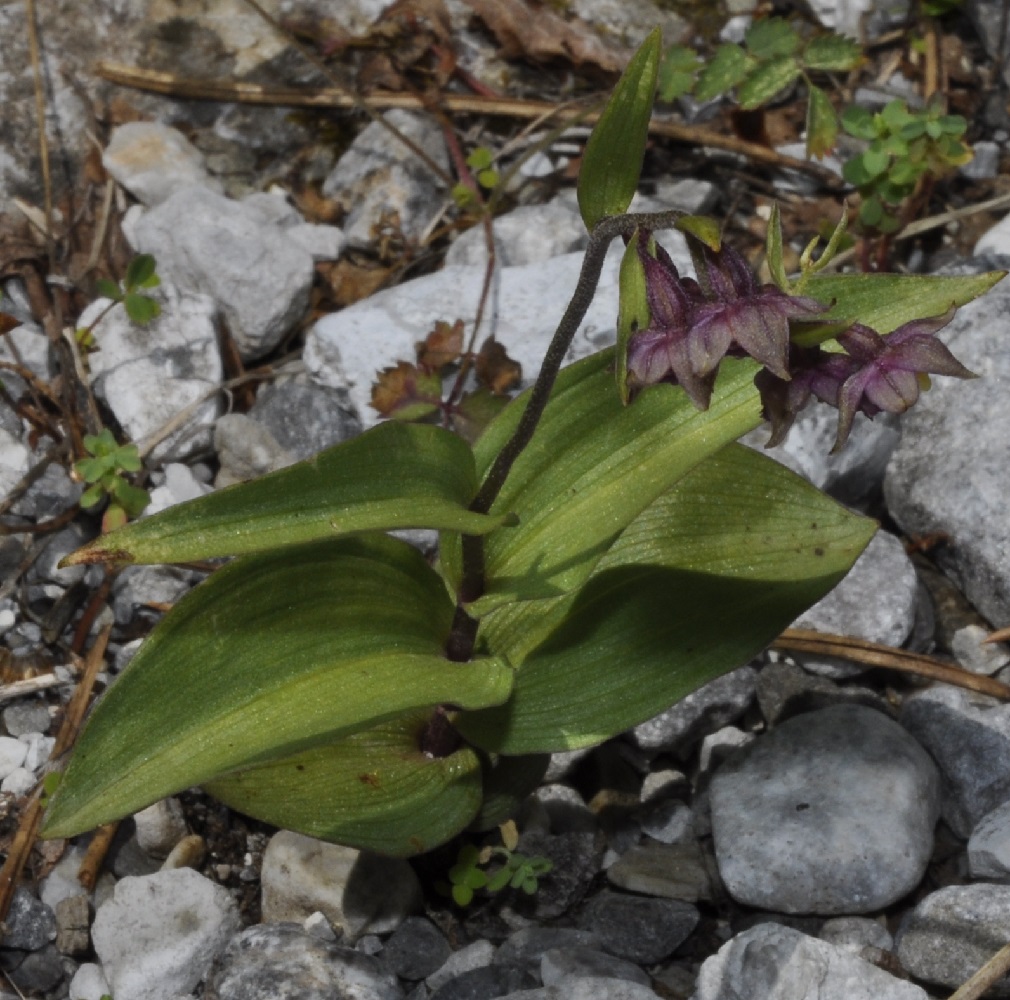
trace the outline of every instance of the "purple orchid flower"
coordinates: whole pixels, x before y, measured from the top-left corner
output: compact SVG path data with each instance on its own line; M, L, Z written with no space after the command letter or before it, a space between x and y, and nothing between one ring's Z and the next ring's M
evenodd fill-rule
M682 386L698 410L708 409L718 365L728 353L739 352L749 355L782 379L789 379L789 320L809 319L825 311L826 305L809 298L789 295L772 285L760 286L742 256L726 244L717 252L688 236L699 279L682 278L666 251L657 246L655 257L646 250L647 237L639 242L639 253L645 273L646 295L650 313L650 326L631 336L627 362L629 374L642 386L668 380Z

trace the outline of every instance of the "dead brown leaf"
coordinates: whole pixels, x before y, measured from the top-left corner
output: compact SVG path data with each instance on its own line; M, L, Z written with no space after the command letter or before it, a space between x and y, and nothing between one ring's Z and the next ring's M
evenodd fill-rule
M341 307L346 307L375 293L389 280L392 268L366 264L359 264L347 259L342 259L334 263L325 263L317 264L317 270L327 283L334 302Z
M423 341L416 344L417 363L423 369L430 372L438 372L444 367L457 361L463 349L464 323L458 318L453 324L443 321L437 321L434 328Z
M479 383L497 395L505 394L519 385L522 375L521 365L509 357L503 345L496 341L494 337L489 337L482 345L475 361L475 372Z
M465 0L496 37L505 58L525 58L537 63L560 60L578 67L591 67L608 74L618 74L626 65L630 56L629 50L606 43L584 22L578 19L567 21L542 4L520 0Z

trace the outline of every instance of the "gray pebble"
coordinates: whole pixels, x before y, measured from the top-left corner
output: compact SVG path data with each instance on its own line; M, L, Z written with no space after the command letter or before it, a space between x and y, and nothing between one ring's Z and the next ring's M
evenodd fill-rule
M589 901L579 918L579 926L597 935L605 949L614 955L642 964L659 962L668 956L688 938L699 920L699 912L693 905L674 900L639 897L603 890Z
M407 917L387 941L381 955L383 961L397 977L409 980L422 980L435 972L445 963L451 952L451 947L443 934L429 920L419 917Z

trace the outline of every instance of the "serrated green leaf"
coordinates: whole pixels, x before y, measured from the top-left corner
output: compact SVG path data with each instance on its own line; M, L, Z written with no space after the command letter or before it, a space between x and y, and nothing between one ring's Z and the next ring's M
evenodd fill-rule
M238 559L216 572L168 613L92 713L46 816L47 836L69 836L136 811L159 798L251 766L304 752L427 706L501 703L511 690L512 670L494 657L453 664L442 653L455 610L440 578L413 547L387 536L370 535L295 547Z
M650 33L632 58L617 84L587 143L579 174L577 193L580 210L585 225L591 231L604 216L625 213L636 191L642 167L655 94L661 50L661 35L658 28Z
M702 64L696 52L687 46L675 45L668 49L660 65L658 73L658 98L665 102L672 102L678 97L689 92L693 87L696 75Z
M155 274L156 266L155 258L149 254L139 254L132 259L128 265L125 277L126 288L135 288L141 286Z
M613 352L611 348L563 370L535 435L515 464L491 513L515 512L519 526L488 536L485 548L487 593L470 607L479 616L506 600L526 600L559 595L580 585L623 528L671 484L708 455L758 424L760 407L753 379L757 366L748 360L730 359L723 364L708 412L697 411L681 388L662 384L645 388L630 406L623 405L613 383ZM474 447L479 468L484 471L512 432L529 395L523 394L506 409ZM445 546L443 564L451 579L458 570L458 546Z
M806 149L808 157L822 158L832 151L837 140L838 130L838 120L828 95L819 87L810 84L809 89L806 122Z
M726 93L738 85L754 67L756 61L747 55L740 46L732 43L725 43L718 48L714 56L705 66L698 78L694 93L695 99L704 102Z
M205 789L230 807L265 822L318 838L389 856L402 857L432 850L465 828L481 804L480 764L474 751L464 747L445 758L431 758L419 750L418 741L427 717L423 713L396 720L311 750L258 765L209 782Z
M121 301L123 297L123 292L118 284L108 279L99 279L96 283L96 290L99 296L117 301Z
M161 306L157 301L147 296L132 292L128 292L123 299L123 304L126 311L131 320L139 325L146 325L161 314Z
M654 716L706 682L749 661L800 613L834 587L876 530L874 522L851 513L766 456L733 444L700 464L631 523L578 593L564 599L564 616L545 639L529 651L497 645L494 628L481 630L488 647L509 656L517 668L512 697L499 708L459 714L455 724L468 741L490 752L507 754L572 749L596 744ZM537 619L519 604L504 611L539 631Z
M745 33L745 44L750 54L761 60L768 60L791 55L798 51L801 41L799 34L790 22L784 18L771 17L754 20Z
M502 523L503 518L472 514L466 508L477 488L471 449L457 436L438 427L389 423L382 424L311 459L255 480L218 491L134 523L115 534L97 539L67 558L68 565L109 560L146 563L181 562L267 550L281 546L357 532L412 527L450 529L482 534Z
M615 373L621 401L627 406L629 400L627 354L629 342L634 333L647 328L650 318L646 292L645 272L638 253L638 245L641 238L640 231L636 230L625 249L619 272L619 305L618 312Z
M802 61L805 68L812 70L845 72L856 68L862 60L862 49L856 40L833 33L814 38L807 45L803 53Z
M794 56L782 56L765 63L750 73L737 89L737 96L740 106L745 110L753 110L766 103L787 88L800 75L800 69Z

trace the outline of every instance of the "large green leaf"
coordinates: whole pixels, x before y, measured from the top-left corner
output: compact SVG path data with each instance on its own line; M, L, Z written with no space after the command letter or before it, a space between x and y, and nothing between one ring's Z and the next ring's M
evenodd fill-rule
M506 607L482 620L479 640L485 648L509 658L517 667L513 695L502 707L459 714L455 725L470 742L488 751L509 754L564 750L595 744L653 716L708 681L748 661L797 616L836 585L874 533L874 522L847 511L768 457L734 444L703 462L640 515L603 558L581 591L556 602Z
M756 365L743 359L724 361L708 411L698 412L680 387L663 384L645 388L630 406L623 406L614 384L614 353L611 348L563 370L533 440L515 463L491 513L518 515L518 526L487 536L485 550L487 594L473 604L472 612L481 615L509 599L535 599L559 595L581 585L595 564L626 525L669 486L706 457L760 423L760 407L753 381ZM490 426L474 447L481 474L513 431L526 401L525 395L512 403ZM458 554L447 544L443 563L451 578L458 572Z
M416 713L294 755L262 763L206 783L206 790L229 806L261 820L317 838L391 856L406 856L431 850L465 828L479 811L482 795L481 763L477 754L465 746L445 758L430 758L417 748L428 713Z
M500 660L486 659L451 664L442 654L454 610L443 583L416 549L386 536L364 536L278 550L233 561L188 595L166 616L96 709L85 728L48 813L45 832L55 837L76 833L131 812L166 795L256 762L288 755L377 724L411 710L442 703L476 707L502 703L510 691L513 671Z
M128 525L89 544L68 558L68 564L109 560L144 563L179 562L254 552L351 533L402 528L453 529L481 535L501 522L466 510L476 488L473 458L468 446L457 436L439 427L389 422L323 452L313 458L247 483L237 484Z
M626 211L636 192L641 171L656 88L661 52L661 35L658 27L648 35L623 73L587 143L579 174L577 196L583 220L590 231L604 216L620 214Z
M960 306L983 294L1004 277L1006 272L989 272L980 274L960 276L926 276L879 274L841 275L815 275L808 278L801 292L826 303L833 303L832 308L822 318L824 322L857 321L885 335L908 321L944 314L953 305Z

